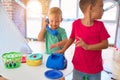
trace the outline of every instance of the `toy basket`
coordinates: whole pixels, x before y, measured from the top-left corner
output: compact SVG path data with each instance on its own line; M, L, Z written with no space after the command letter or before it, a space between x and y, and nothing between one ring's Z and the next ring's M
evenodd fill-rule
M5 68L11 69L19 67L21 64L22 53L18 52L11 52L7 53L4 53L2 56L2 58Z

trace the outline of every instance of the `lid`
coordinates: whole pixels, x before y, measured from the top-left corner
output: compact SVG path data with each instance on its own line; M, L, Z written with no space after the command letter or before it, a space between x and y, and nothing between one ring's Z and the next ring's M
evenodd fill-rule
M27 56L27 59L32 60L41 60L43 57L43 55L39 53L35 53L37 54L31 54Z
M57 70L48 70L45 72L45 76L50 79L58 79L62 77L63 75L63 73L61 71Z

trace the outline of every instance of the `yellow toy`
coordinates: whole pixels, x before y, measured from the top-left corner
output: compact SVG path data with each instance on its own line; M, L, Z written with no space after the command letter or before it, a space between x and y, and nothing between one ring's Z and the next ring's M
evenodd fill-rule
M32 54L27 56L27 58L26 63L30 66L38 66L42 64L42 60L43 58L42 54L38 54L40 53L36 54Z

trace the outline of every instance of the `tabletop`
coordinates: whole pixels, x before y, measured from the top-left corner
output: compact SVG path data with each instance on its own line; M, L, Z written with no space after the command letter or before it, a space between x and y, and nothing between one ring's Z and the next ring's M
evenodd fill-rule
M44 73L48 70L50 69L46 67L46 62L48 55L49 54L44 54L45 49L44 42L32 41L34 42L30 42L28 43L32 50L33 50L33 54L36 53L41 53L43 56L43 60L41 65L39 66L30 66L25 63L22 63L20 67L19 68L11 69L7 69L5 68L3 63L2 60L2 54L0 54L0 74L7 78L9 80L49 80L49 79L45 77ZM68 75L72 72L73 68L73 66L71 62L73 54L72 51L73 53L73 47L71 47L65 52L65 56L66 58L68 63L67 64L67 68L63 70L60 70L63 74L64 77ZM22 54L25 55L30 55L28 54Z

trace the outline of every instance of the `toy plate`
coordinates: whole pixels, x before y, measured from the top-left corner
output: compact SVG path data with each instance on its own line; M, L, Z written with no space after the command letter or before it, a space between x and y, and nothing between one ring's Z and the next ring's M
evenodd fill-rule
M63 75L64 74L60 71L56 70L49 70L45 72L45 76L50 79L58 79L62 77Z

